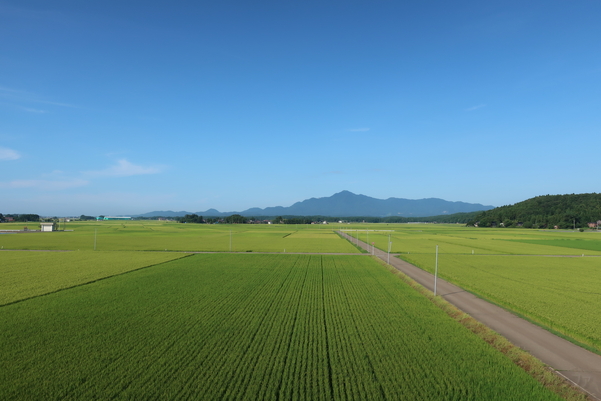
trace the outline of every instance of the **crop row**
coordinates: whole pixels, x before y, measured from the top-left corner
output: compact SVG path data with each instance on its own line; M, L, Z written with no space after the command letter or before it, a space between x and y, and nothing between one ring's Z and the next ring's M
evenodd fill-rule
M417 399L458 400L557 399L528 375L450 318L368 256L238 255L197 255L0 308L0 398L5 399L293 399Z

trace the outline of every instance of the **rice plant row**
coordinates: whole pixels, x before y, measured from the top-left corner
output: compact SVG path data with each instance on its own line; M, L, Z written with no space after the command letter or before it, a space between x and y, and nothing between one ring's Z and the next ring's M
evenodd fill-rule
M558 399L506 358L466 330L368 256L248 255L196 255L25 301L0 307L0 399L79 399L338 400L394 399L431 400L553 400Z

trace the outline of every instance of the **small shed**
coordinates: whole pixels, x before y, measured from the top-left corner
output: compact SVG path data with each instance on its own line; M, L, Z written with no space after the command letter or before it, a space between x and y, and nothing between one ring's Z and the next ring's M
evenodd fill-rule
M54 223L40 223L41 227L41 231L44 232L52 232L54 229Z

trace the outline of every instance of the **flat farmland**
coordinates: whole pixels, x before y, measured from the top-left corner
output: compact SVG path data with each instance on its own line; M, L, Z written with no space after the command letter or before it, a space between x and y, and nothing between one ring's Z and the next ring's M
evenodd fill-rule
M180 258L188 255L179 253L151 252L134 252L130 251L116 252L90 251L58 252L1 251L0 256L0 306L29 298L46 294L126 272Z
M152 221L104 221L100 222L67 223L67 230L48 233L37 232L0 235L0 246L4 249L98 250L107 251L123 250L130 251L184 251L237 252L316 252L339 253L358 253L357 249L341 238L329 227L317 225L218 225L169 223ZM23 228L23 224L13 225L14 229ZM1 228L10 227L4 224Z
M439 245L439 276L482 297L520 314L544 327L551 329L567 337L589 346L601 353L601 317L598 312L601 301L601 233L595 232L543 231L519 229L480 229L439 225L399 225L391 235L394 251L399 252L402 259L432 273L435 268L435 248ZM387 249L388 233L370 232L370 239L381 249ZM365 239L366 233L358 234Z
M533 400L559 399L506 358L474 335L388 271L385 267L367 256L270 255L248 254L198 254L0 307L0 398L5 399L314 399Z
M505 229L501 228L493 229L466 227L455 225L431 224L382 224L378 225L358 225L350 227L342 227L350 235L370 244L374 241L376 247L383 250L387 249L388 236L390 235L393 253L425 253L432 254L437 244L446 253L467 254L518 255L566 255L579 256L583 254L601 256L601 232L544 231L525 229Z

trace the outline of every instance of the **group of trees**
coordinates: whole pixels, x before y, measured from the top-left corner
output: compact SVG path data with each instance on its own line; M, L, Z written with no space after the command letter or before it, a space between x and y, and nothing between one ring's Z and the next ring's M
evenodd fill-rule
M316 221L311 218L312 217L293 216L286 218L284 218L280 216L278 216L272 221L276 224L310 224Z
M239 214L233 214L235 215L228 216L224 218L224 222L227 224L244 224L248 223L249 219Z
M4 215L0 213L0 222L12 221L17 222L38 222L41 220L39 215L37 214L8 214Z
M555 195L546 195L532 198L522 202L497 208L477 214L466 225L485 227L512 227L521 226L527 228L552 228L556 227L561 229L588 228L588 223L594 223L601 219L601 194L591 193L587 194Z
M175 219L180 223L205 223L203 216L200 216L196 214L187 214L183 217L179 217Z
M196 214L186 214L185 216L176 218L176 221L180 223L210 224L220 223L221 222L231 224L242 224L246 223L250 220L238 214L235 214L221 219L214 217L205 218Z

